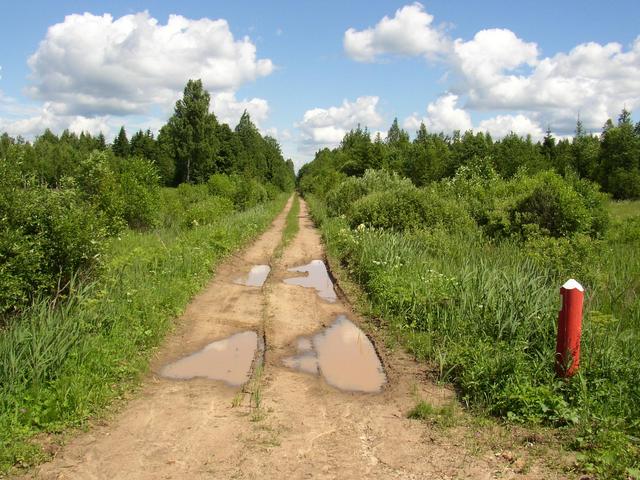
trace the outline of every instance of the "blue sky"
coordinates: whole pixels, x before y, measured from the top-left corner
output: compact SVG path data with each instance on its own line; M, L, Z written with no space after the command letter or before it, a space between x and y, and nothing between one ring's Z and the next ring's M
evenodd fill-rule
M431 130L483 129L497 136L513 131L538 137L548 126L558 135L570 135L578 115L596 133L607 116L616 116L622 107L640 108L640 2L620 1L609 7L594 1L395 2L391 1L341 2L294 1L288 2L82 2L78 1L5 3L0 21L0 129L31 138L46 128L103 131L113 137L122 123L132 130L163 125L186 79L201 76L212 94L214 112L232 125L246 107L264 132L278 137L286 154L299 164L310 159L317 148L335 146L344 132L360 123L375 131L386 131L394 116L412 134L421 121ZM172 14L183 16L180 42L162 32ZM148 15L126 22L122 18L147 11ZM87 12L90 16L64 17ZM225 26L212 21L226 19ZM137 42L121 46L133 37ZM95 20L109 13L110 19Z

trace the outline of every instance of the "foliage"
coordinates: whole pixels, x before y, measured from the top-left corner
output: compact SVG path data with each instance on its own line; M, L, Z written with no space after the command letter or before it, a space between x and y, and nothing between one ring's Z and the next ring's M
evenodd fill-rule
M27 463L44 455L28 440L39 432L57 432L66 427L82 425L92 415L133 386L147 367L150 352L160 342L175 316L182 312L189 300L208 280L215 265L226 256L248 242L269 225L276 213L282 209L285 199L282 195L276 201L242 212L220 217L214 223L194 229L170 229L147 232L126 231L108 241L99 277L92 283L71 282L68 301L55 307L45 298L39 299L22 314L19 322L12 323L0 336L0 441L0 472L10 469L18 459Z
M440 227L452 229L470 226L472 222L467 212L455 202L441 196L437 192L430 190L421 190L412 186L402 188L388 189L374 192L356 201L353 205L349 214L349 221L352 228L362 225L375 228L390 229L398 231Z
M525 175L529 176L551 170L565 177L576 176L599 184L602 190L613 195L615 199L640 198L640 129L632 124L630 113L624 109L616 125L611 121L606 122L600 137L586 133L580 121L578 121L574 138L557 141L549 130L541 141L534 142L531 137L520 137L513 133L495 141L488 133L467 131L463 133L455 132L451 137L440 132L428 132L424 124L420 126L412 142L406 132L400 129L396 119L384 140L379 134L373 140L367 129L359 127L347 133L339 147L332 150L324 149L318 152L313 162L302 167L298 176L298 185L303 194L315 194L324 198L335 184L345 177L361 177L368 169L385 170L408 178L418 187L456 176L460 169L482 163L492 168L498 176L506 180ZM332 210L337 207L327 198Z
M237 188L236 181L231 177L225 174L218 173L209 177L207 184L210 195L218 196L230 199L234 199L236 196Z
M153 227L158 222L157 214L159 199L159 180L156 168L151 162L141 157L133 157L118 163L118 186L119 194L123 204L122 217L131 228L138 229Z
M383 170L367 170L362 177L349 177L337 185L327 193L327 206L331 215L341 215L346 214L356 201L370 193L395 189L401 190L411 188L411 182L394 173L389 173Z
M23 307L35 296L40 294L62 292L74 272L91 267L98 258L107 234L107 223L104 215L85 200L76 188L50 189L29 178L22 177L11 171L6 161L0 160L0 260L0 313L17 311Z
M496 196L494 210L487 213L487 231L494 235L519 235L525 238L538 233L558 238L570 236L574 234L590 234L597 236L602 234L607 224L606 197L598 192L589 182L577 180L574 185L553 172L542 172L530 177L520 175L506 184Z
M350 229L345 219L327 216L325 207L317 197L308 197L315 217L321 226L330 256L342 264L353 280L360 284L370 300L370 314L380 319L416 356L434 364L442 380L454 383L464 404L516 422L544 423L567 429L581 437L580 445L572 445L583 453L583 467L606 476L620 476L629 468L638 468L637 446L632 439L638 436L640 427L639 391L636 379L640 373L640 358L637 351L640 298L640 247L636 236L611 232L604 240L595 240L585 234L556 238L539 234L524 241L513 239L491 243L481 231L449 232L439 227L403 233L365 228ZM587 293L582 345L581 374L568 381L557 381L553 369L559 286L570 276L575 276L585 285ZM623 220L633 226L634 217Z
M442 380L454 383L464 405L516 422L548 424L570 432L566 437L581 439L568 446L578 450L583 470L605 476L620 478L639 469L638 438L640 434L640 391L636 379L640 374L639 337L640 313L640 212L635 202L610 204L600 186L611 192L611 184L602 180L600 141L581 132L572 145L567 140L556 143L549 133L539 148L528 139L522 145L515 135L496 143L487 136L466 134L449 140L431 135L423 127L413 145L422 149L414 167L384 164L384 170L351 176L332 186L317 187L323 177L342 175L346 148L320 152L315 160L301 169L297 183L307 197L315 221L321 228L330 255L365 292L369 311L418 357L434 364ZM559 288L568 278L577 278L586 288L580 374L567 381L558 381L553 369ZM391 186L387 181L402 170L410 175L417 189L399 175ZM422 404L413 414L433 418L433 410ZM433 155L433 147L441 140L447 154Z
M209 225L214 223L221 218L230 214L233 210L233 203L227 198L216 196L212 196L200 202L193 203L185 210L183 223L186 227L195 227L203 225Z
M38 431L52 431L81 422L112 398L144 367L149 348L158 343L172 316L177 314L210 273L209 265L262 230L284 202L283 192L291 190L294 180L293 163L284 159L276 139L262 136L245 111L236 130L218 122L209 110L209 95L198 81L189 81L175 111L156 139L150 130L138 131L129 139L123 126L111 146L107 146L103 135L77 134L65 131L59 136L48 130L31 142L0 134L0 339L0 461L4 470L21 455L40 456L26 439ZM161 188L160 184L178 188Z

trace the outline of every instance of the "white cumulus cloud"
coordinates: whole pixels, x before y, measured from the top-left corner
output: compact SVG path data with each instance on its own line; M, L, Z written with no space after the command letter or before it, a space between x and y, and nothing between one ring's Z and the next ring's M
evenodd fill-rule
M269 106L266 100L259 98L237 100L234 93L230 92L219 92L211 95L211 107L217 118L220 123L227 123L233 128L238 122L245 109L248 112L253 122L259 127L268 118Z
M324 147L334 147L338 145L348 131L355 128L359 125L363 128L380 126L383 120L377 109L379 97L375 96L358 97L354 102L346 100L339 106L334 106L327 108L316 108L308 110L304 113L302 121L296 124L301 133L302 139L308 149L312 150Z
M374 26L360 31L350 28L345 32L344 45L346 53L356 61L374 61L385 56L412 56L434 58L450 69L448 90L466 99L465 108L470 111L512 111L509 115L496 116L488 125L502 132L508 122L514 129L522 128L534 130L533 125L548 124L561 135L573 131L578 114L587 128L597 130L609 118L615 118L624 106L631 110L640 108L640 36L627 48L615 42L602 45L595 42L582 43L567 52L561 52L545 57L536 43L519 38L513 31L502 28L482 29L470 39L453 39L440 28L434 26L434 19L421 4L415 3L398 9L393 18L384 17ZM447 110L462 123L464 114L453 114L445 95L434 103L433 121ZM414 116L406 120L411 127L420 117ZM522 118L527 118L532 124L527 126Z
M201 78L207 90L233 92L245 83L270 74L274 68L271 60L256 58L256 48L249 38L235 39L226 20L199 19L191 20L179 15L171 15L165 25L161 24L146 11L114 19L111 15L76 14L65 17L64 21L50 27L35 53L30 57L28 63L32 71L29 92L32 97L49 102L56 113L69 115L142 114L152 105L170 103L182 89L189 78Z
M13 136L19 136L30 138L41 134L46 128L56 132L60 132L66 129L76 133L87 132L94 134L102 132L108 136L115 128L115 119L105 115L101 116L87 117L80 115L69 115L63 116L56 114L47 102L42 106L26 106L22 105L12 98L2 96L0 91L0 132L6 132Z
M499 115L492 118L481 121L477 129L491 134L493 138L501 138L511 133L524 137L530 134L534 141L541 140L544 136L544 131L538 123L527 117L521 114L515 115Z
M501 138L513 132L521 136L531 135L535 141L545 136L543 130L536 121L522 114L510 115L499 115L482 121L474 127L470 114L458 105L459 96L449 93L442 96L427 106L427 113L425 117L414 114L406 118L403 123L404 128L410 131L416 131L423 122L428 131L435 133L443 132L450 135L457 130L463 132L470 130L488 132L495 138Z
M205 88L211 92L211 107L220 121L235 126L243 111L247 110L257 125L266 121L269 113L268 101L260 98L238 99L236 93L241 86L272 73L275 67L270 59L258 59L255 44L247 37L235 38L226 20L205 18L194 20L178 15L170 15L165 25L145 12L115 18L111 15L75 14L65 17L63 21L50 27L36 50L27 61L31 71L27 95L40 104L27 106L0 94L0 130L7 130L10 134L31 137L40 134L46 127L58 132L66 128L72 131L111 134L125 124L129 130L151 127L156 130L172 112L175 101L179 98L188 79L202 79Z
M411 130L417 130L422 122L426 127L429 131L438 133L443 132L449 134L456 130L464 131L472 129L472 122L469 113L457 105L458 99L457 95L449 93L439 97L436 101L430 103L427 107L427 115L424 117L419 117L416 113L406 119L403 124L404 128Z
M416 2L398 9L392 18L385 16L373 27L358 31L351 27L345 32L343 42L346 53L355 60L369 63L386 54L433 57L449 49L449 42L442 28L433 26L433 16L426 12L422 4Z

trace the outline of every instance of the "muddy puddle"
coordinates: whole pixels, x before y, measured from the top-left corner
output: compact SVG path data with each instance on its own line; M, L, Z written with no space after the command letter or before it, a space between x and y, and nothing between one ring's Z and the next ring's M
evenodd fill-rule
M160 370L160 375L167 378L185 380L195 378L205 378L213 380L219 380L233 386L240 386L248 381L251 367L258 345L258 338L256 333L252 331L245 331L211 343L199 351L167 365Z
M271 268L269 265L254 265L251 269L247 276L238 278L234 282L234 283L246 286L255 287L262 287L268 276L270 272Z
M342 390L368 392L379 392L386 380L382 365L373 345L366 335L344 315L340 315L333 324L311 338L301 337L297 343L298 355L284 359L283 362L286 367L309 373L314 374L320 373L330 385Z
M325 263L320 260L312 260L309 264L302 266L288 269L288 272L307 273L307 276L289 278L284 280L285 284L301 286L308 288L314 288L319 296L323 299L332 303L336 301L336 295L333 283L329 276Z

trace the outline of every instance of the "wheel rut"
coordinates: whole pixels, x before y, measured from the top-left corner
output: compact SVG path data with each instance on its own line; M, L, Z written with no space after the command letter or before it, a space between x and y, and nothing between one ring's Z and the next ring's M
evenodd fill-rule
M426 367L402 352L387 350L381 336L368 328L364 339L358 336L363 322L342 296L319 295L319 291L327 292L326 285L319 289L284 281L307 273L290 271L325 258L321 237L311 221L306 204L302 201L299 218L300 231L277 260L272 256L280 241L291 199L269 228L254 244L219 267L212 281L187 307L176 328L152 362L152 370L138 394L110 419L73 438L53 459L30 474L36 478L156 479L161 478L280 479L284 478L357 479L488 478L559 478L557 474L534 462L525 472L518 472L489 449L477 449L468 425L444 431L406 417L419 398L427 399L433 405L443 405L455 401L454 391L427 381ZM248 382L242 388L204 378L181 380L165 378L159 373L168 365L204 349L207 345L245 331L256 332L259 341ZM365 349L364 340L372 340L373 355L380 357L379 368L383 375L382 387L366 394L362 388L337 388L321 358L322 340L317 340L341 319L346 319L354 326L334 334L343 347L353 340L357 348ZM242 285L256 265L269 265L270 273L262 287ZM298 369L286 360L309 351L316 355L315 369ZM349 356L331 367L342 375L355 360Z

